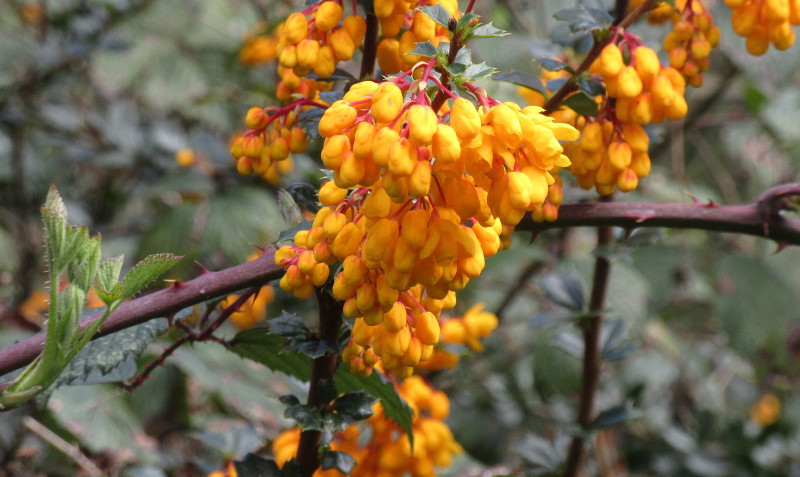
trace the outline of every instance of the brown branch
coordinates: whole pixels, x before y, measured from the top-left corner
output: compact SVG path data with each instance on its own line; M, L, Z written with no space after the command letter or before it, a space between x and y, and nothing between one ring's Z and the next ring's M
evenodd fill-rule
M169 316L187 307L249 287L259 286L281 277L285 271L274 263L274 254L266 250L262 257L246 263L216 272L205 272L197 278L188 282L177 282L167 289L161 290L124 303L110 315L95 337L103 336L156 318ZM0 376L20 368L31 362L42 350L45 338L45 333L40 333L0 350ZM101 317L102 313L96 313L82 320L81 330Z
M343 302L336 300L327 292L319 288L315 290L319 307L319 325L318 336L320 340L332 343L337 343L342 320L342 310ZM338 354L327 353L312 360L312 373L307 401L307 405L314 406L323 412L329 403L324 401L321 390L322 386L330 384L338 364ZM318 430L304 430L301 434L298 449L297 459L303 477L311 477L320 466L320 460L319 447L321 442L322 432Z
M589 305L590 316L586 317L580 324L583 333L584 345L584 351L577 423L585 432L591 424L594 412L594 402L599 380L601 362L600 355L600 334L603 316L601 311L604 307L607 291L610 272L610 262L604 254L599 253L595 261L593 281ZM566 460L564 477L573 477L577 474L583 457L584 435L579 433L572 438ZM600 226L597 231L598 235L597 247L601 249L609 246L613 241L611 226ZM613 202L613 196L605 196L601 198L602 203L609 203Z
M374 72L377 52L378 38L378 29L379 23L374 11L366 11L366 29L362 53L362 60L359 78L362 81L370 78ZM371 2L367 2L369 3L371 7Z
M459 50L462 48L463 44L459 32L455 31L455 21L451 20L450 28L451 36L451 43L449 49L447 61L448 66L454 62ZM434 98L431 104L432 111L438 111L446 101L449 96L444 90L440 90ZM437 71L441 74L440 81L442 86L449 89L450 87L450 73L442 66L437 66Z

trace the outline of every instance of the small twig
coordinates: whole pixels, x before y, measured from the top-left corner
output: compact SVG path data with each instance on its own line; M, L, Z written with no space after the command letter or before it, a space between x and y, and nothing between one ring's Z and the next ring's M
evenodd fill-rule
M254 287L246 291L239 296L235 302L222 310L216 320L200 332L193 332L183 321L178 321L178 326L187 331L184 335L180 337L168 347L164 349L160 356L146 366L143 372L122 386L130 393L143 384L144 382L156 368L163 365L166 360L180 347L187 343L202 341L213 341L220 342L219 338L213 337L213 333L235 312L239 310L244 303L257 293L258 289Z
M70 458L87 474L91 477L101 477L103 474L102 470L92 461L88 457L82 453L78 447L67 442L36 420L30 416L24 416L22 419L23 426L35 434L50 445Z
M594 399L598 386L601 362L600 355L600 334L603 316L600 310L604 308L610 272L610 262L602 249L608 247L613 240L611 227L606 226L598 227L598 241L597 245L599 252L595 260L594 274L589 306L591 316L585 318L581 324L584 341L584 351L577 423L583 431L588 430L594 414ZM583 449L585 436L581 434L573 437L567 455L563 477L574 477L578 472L583 456ZM613 201L613 196L603 196L600 201L607 202Z

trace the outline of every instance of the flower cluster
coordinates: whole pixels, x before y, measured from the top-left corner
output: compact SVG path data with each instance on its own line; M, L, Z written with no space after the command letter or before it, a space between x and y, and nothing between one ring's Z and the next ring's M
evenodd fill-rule
M447 28L437 24L429 17L415 8L422 5L441 5L451 16L456 17L458 6L456 0L419 0L415 1L397 0L375 0L375 12L380 22L382 38L378 45L376 53L379 67L386 74L393 74L401 71L423 59L419 56L408 54L414 49L417 43L429 41L437 47L441 41L449 41Z
M719 43L720 35L720 30L713 22L713 18L710 12L707 12L699 0L684 0L682 7L676 4L677 9L672 17L673 21L673 31L666 35L663 42L663 47L669 54L670 65L681 72L691 86L700 87L703 83L703 74L710 66L709 56L712 49Z
M291 70L297 77L302 77L313 71L320 78L327 78L332 75L338 62L349 60L357 47L361 45L366 29L365 19L355 14L345 17L342 5L337 0L323 0L312 5L302 12L292 13L286 20L279 31L278 41L276 46L279 62L286 72Z
M786 50L795 42L795 34L792 29L792 25L800 25L800 3L796 0L725 0L725 4L733 10L731 18L733 29L739 35L747 38L746 45L748 52L753 55L762 55L769 49L770 43L779 50Z
M547 199L559 204L560 188L550 188L556 181L549 171L570 164L559 141L577 139L577 130L541 114L542 108L498 102L482 94L480 107L459 96L449 107L436 112L420 82L436 80L429 74L435 64L431 59L419 81L404 81L411 71L380 84L369 81L358 83L325 111L318 128L325 140L321 155L324 165L333 171L333 179L319 191L323 208L317 213L310 230L296 233L294 246L283 246L276 254L276 262L288 269L280 286L302 298L327 279L331 262L342 261L342 271L333 278L333 295L344 302L345 315L355 318L352 337L344 356L354 370L368 372L378 359L397 376L409 376L415 365L429 357L440 335L439 314L456 303L454 293L482 272L485 258L499 251L504 226L515 226L526 213L542 207Z
M410 406L413 413L412 422L414 445L412 450L408 437L396 423L385 416L380 402L374 405L374 415L365 421L367 429L365 433L358 424L353 424L335 435L330 445L331 450L345 452L354 457L357 463L350 477L369 477L381 475L410 475L414 477L436 476L435 467L449 467L454 456L463 451L444 422L449 413L449 400L443 392L434 389L420 377L414 376L404 380L396 385L397 392ZM283 432L275 439L272 446L276 462L281 466L296 455L300 437L300 429L294 429ZM341 476L337 470L317 470L314 477ZM364 442L363 435L369 435L369 440Z
M430 359L419 364L417 369L429 371L446 369L455 367L460 359L460 355L447 348L449 347L465 346L476 352L480 352L484 349L481 340L488 337L498 325L498 317L492 313L484 310L485 306L482 302L471 307L463 316L446 318L442 320L440 346L436 347Z
M231 314L229 320L237 329L242 330L251 328L261 322L266 318L267 306L273 302L275 297L274 289L270 285L265 285L254 295L248 300L235 312ZM236 294L232 294L227 297L221 302L220 306L224 308L233 304L240 296Z

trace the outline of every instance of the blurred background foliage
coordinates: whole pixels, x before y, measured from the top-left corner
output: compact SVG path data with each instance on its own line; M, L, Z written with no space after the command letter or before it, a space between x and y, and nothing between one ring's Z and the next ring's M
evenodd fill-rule
M593 472L599 475L726 476L800 476L800 292L800 251L793 247L775 255L775 244L750 238L692 231L642 231L621 239L612 250L595 251L593 229L543 233L531 245L528 234L515 235L513 248L487 261L487 270L462 293L459 311L481 300L502 322L482 353L468 356L457 370L438 373L431 379L452 397L451 427L467 452L445 475L543 474L562 461L573 426L582 342L572 322L588 291L593 253L611 254L613 263L598 404L608 422L622 425L599 430L593 448ZM41 328L43 318L29 298L45 286L38 209L51 182L58 185L74 221L102 233L108 255L125 253L129 261L157 251L187 255L173 278L188 279L198 273L192 259L213 270L243 262L257 244L269 243L287 226L279 211L275 185L238 175L227 152L228 139L240 128L249 106L274 104L275 64L244 66L238 56L246 38L273 27L297 5L271 0L11 0L0 3L0 272L1 346ZM225 465L227 459L263 449L286 423L277 395L303 392L301 384L226 352L211 343L182 349L139 390L131 395L112 384L57 389L44 409L33 407L0 413L0 475L90 475L94 472L137 476L204 475ZM654 173L635 192L619 200L747 202L772 185L797 179L800 147L800 56L794 51L751 57L730 29L729 12L719 1L712 10L723 35L704 86L692 93L687 119L650 128ZM564 3L544 0L479 1L477 10L514 35L473 44L475 56L503 70L538 71L532 58L552 55L574 40L551 16ZM295 169L282 183L318 180L318 144L294 159ZM496 98L517 98L513 86L486 81L484 85ZM646 24L634 27L655 48L664 32ZM267 316L298 305L280 291ZM567 179L567 201L587 197ZM43 423L55 434L51 439L31 422ZM149 359L159 353L163 343L152 347Z

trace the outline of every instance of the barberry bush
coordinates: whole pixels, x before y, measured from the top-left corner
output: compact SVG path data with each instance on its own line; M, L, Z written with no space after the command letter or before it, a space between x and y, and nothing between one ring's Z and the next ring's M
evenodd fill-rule
M798 55L792 53L800 3L792 0L557 2L414 0L192 2L126 0L110 3L12 1L0 7L0 56L11 66L0 72L0 149L7 155L0 226L3 330L0 340L0 472L5 475L412 476L457 475L795 475L800 446L798 279L797 159Z

